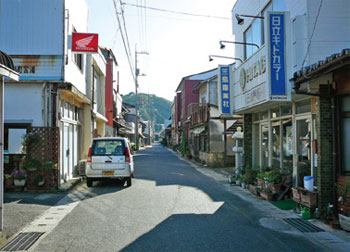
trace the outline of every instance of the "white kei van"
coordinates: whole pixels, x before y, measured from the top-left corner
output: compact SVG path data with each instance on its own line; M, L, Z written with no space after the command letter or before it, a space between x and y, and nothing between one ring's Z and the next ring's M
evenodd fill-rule
M93 181L97 180L112 179L119 179L125 182L126 181L128 187L132 185L132 178L134 174L134 166L131 148L128 139L120 137L105 137L103 138L97 138L93 139L92 148L91 146L89 150L87 163L86 168L86 182L88 187L91 187L93 185Z

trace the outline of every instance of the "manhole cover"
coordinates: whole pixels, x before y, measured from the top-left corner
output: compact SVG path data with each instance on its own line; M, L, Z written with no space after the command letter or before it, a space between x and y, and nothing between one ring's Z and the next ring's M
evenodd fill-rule
M0 249L0 251L19 251L28 250L40 237L40 236L44 234L45 233L39 232L28 232L26 233L21 233L19 234L12 240Z
M313 232L324 232L324 230L314 225L309 222L299 218L286 218L282 220L284 221L298 230L304 233Z

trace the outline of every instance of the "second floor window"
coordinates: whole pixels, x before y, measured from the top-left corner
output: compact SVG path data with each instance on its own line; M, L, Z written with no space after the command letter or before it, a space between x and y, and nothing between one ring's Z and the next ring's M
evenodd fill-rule
M244 32L244 42L247 43L252 43L256 44L260 47L263 43L263 35L264 37L262 26L263 28L263 23L261 19L255 19L251 26ZM245 45L245 59L249 58L254 53L259 49L255 46L249 45Z

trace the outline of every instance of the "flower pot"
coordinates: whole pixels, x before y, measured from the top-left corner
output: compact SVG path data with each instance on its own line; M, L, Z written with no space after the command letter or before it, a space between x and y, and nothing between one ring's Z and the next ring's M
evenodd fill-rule
M341 214L338 214L339 218L340 225L343 230L350 232L350 217L345 216Z
M9 187L13 185L14 181L13 179L6 179L5 182L5 187Z
M256 195L258 195L258 187L254 185L250 184L248 186L248 190L252 193Z
M271 190L275 193L279 193L283 190L281 190L282 188L282 184L272 184L271 186Z
M37 185L39 186L43 186L45 183L45 179L41 180L43 181L39 181Z
M272 201L273 198L273 194L268 193L264 192L260 192L260 196L265 199L269 201Z
M14 179L14 185L20 187L25 185L26 180L23 179L23 180Z
M258 178L256 178L258 186L263 187L265 186L265 182L264 179Z

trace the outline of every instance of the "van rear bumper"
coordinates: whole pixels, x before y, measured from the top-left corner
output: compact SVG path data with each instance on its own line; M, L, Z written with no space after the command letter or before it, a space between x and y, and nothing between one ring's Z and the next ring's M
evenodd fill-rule
M125 169L91 169L89 165L88 164L86 171L86 177L89 178L110 179L108 178L123 178L130 177L131 175L130 167L126 167ZM113 172L113 175L112 175L108 173Z

